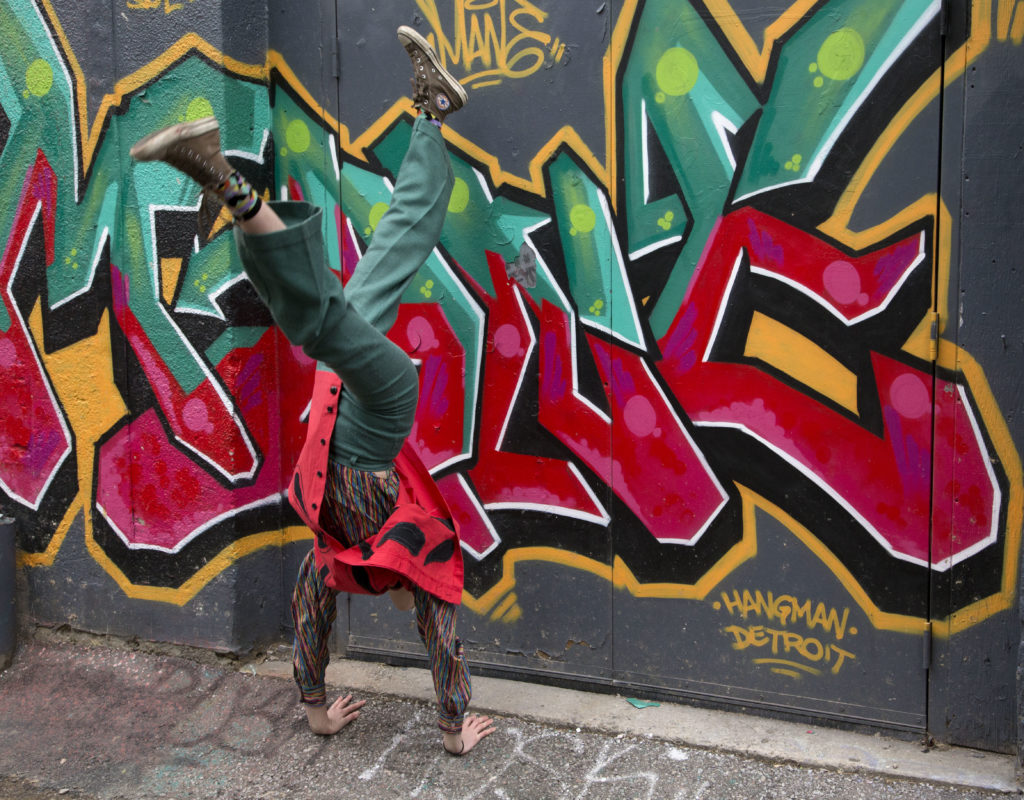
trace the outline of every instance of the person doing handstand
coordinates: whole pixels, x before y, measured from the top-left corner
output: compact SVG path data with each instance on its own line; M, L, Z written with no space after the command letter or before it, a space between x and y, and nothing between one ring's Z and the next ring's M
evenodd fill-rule
M292 599L294 675L311 729L318 734L333 734L358 717L364 703L346 695L327 705L324 679L328 659L328 637L336 615L335 597L339 591L382 594L387 590L397 608L416 611L417 628L427 650L439 707L438 717L444 750L457 756L468 752L495 728L490 717L464 714L471 695L470 676L454 623L464 581L461 549L452 516L431 477L406 441L412 428L418 397L418 375L409 357L385 336L396 320L402 294L439 240L454 182L441 127L446 115L461 108L468 99L464 89L443 67L427 40L405 25L397 33L413 63L413 103L419 112L394 189L391 205L375 229L372 240L345 288L326 264L322 234L322 210L305 202L263 202L249 183L222 155L218 121L211 117L170 126L141 139L130 152L137 161L162 161L184 172L230 211L236 223L234 234L244 270L285 336L317 362L307 434L289 489L289 501L315 534L316 543L301 565Z

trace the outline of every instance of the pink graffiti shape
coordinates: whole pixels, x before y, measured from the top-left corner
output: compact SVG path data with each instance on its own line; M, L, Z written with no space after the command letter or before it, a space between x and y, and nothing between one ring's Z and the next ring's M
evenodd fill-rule
M459 536L464 549L476 558L481 559L493 550L500 542L471 485L467 479L453 472L437 480L437 485L450 509L459 528Z
M641 357L591 336L587 340L604 384L611 411L610 419L575 391L569 320L565 312L546 301L541 312L541 341L540 422L607 483L661 543L694 544L727 502L726 494L668 402Z
M162 413L178 442L231 480L250 478L256 472L258 458L240 422L236 417L233 400L208 377L190 392L186 393L150 339L143 326L131 309L129 303L129 277L111 264L113 306L115 317L138 360L160 407Z
M409 439L426 467L432 470L463 453L463 431L465 396L465 354L440 305L431 303L401 305L396 322L389 333L389 338L419 363L420 390L417 413Z
M38 508L53 477L71 451L71 438L31 335L12 294L12 286L31 233L37 221L42 225L46 265L53 263L55 211L57 199L57 178L41 150L23 184L12 227L0 261L0 282L4 312L9 324L0 334L0 446L0 486L13 499L34 509Z
M935 449L931 446L931 376L914 367L875 353L871 355L872 373L861 378L878 387L884 429L881 435L751 364L719 363L705 360L738 268L740 251L748 251L754 264L768 241L775 269L792 263L829 265L845 259L862 275L878 273L878 263L899 261L909 271L921 242L919 235L857 258L844 255L820 239L753 210L745 208L718 221L675 322L660 343L664 358L658 365L665 380L695 425L734 427L761 442L836 499L893 556L923 565L930 560L930 470L934 458L937 470L955 454L958 464L956 486L937 480L936 551L939 566L993 540L992 519L1000 498L994 477L985 466L988 455L967 407L954 403L960 392L954 384L936 381ZM953 506L954 498L970 500L972 510L940 511L943 505Z
M154 409L150 409L117 432L101 447L95 505L128 547L174 552L216 525L229 524L232 518L248 510L276 503L287 486L291 470L305 434L305 425L300 418L309 398L314 364L296 349L292 348L276 328L270 328L253 347L233 349L217 366L229 390L236 396L249 428L261 449L269 455L252 484L239 488L229 488L210 474L193 456L171 443Z
M925 259L925 239L923 234L908 238L855 259L847 257L830 247L827 254L823 251L824 243L816 241L814 246L801 250L786 246L784 242L791 240L796 230L774 219L770 227L758 228L757 214L746 215L748 252L752 270L783 281L815 299L837 317L849 322L856 321L880 312L915 268Z
M481 410L479 457L470 474L484 504L537 509L598 521L606 520L606 514L581 478L566 461L512 452L503 449L503 437L527 367L533 336L516 284L507 277L504 260L497 254L487 253L488 262L496 297L484 296L488 311L488 329L482 406Z

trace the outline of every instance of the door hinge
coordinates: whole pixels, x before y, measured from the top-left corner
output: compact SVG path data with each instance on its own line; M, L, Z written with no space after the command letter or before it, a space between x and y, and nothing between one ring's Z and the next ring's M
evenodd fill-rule
M340 79L341 73L341 49L338 37L334 37L332 48L332 61L333 77L336 79Z
M929 620L925 626L922 639L922 668L926 670L930 669L932 656L932 624Z
M929 343L929 357L932 362L936 362L938 358L939 336L939 325L940 319L938 311L930 311L931 320L930 324Z

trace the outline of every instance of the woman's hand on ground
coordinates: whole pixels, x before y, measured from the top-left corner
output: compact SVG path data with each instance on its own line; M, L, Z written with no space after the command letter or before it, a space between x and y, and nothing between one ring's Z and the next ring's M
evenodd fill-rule
M323 735L333 735L359 717L359 709L366 703L365 699L352 703L352 694L339 698L330 706L323 705L319 706L305 705L308 722L312 732Z
M449 754L460 756L469 752L485 737L494 732L493 721L490 717L471 715L465 718L461 732L443 734L443 747Z

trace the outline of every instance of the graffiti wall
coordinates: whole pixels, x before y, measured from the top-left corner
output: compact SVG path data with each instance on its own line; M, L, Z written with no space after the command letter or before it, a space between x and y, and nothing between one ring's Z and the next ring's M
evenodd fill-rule
M456 181L441 241L411 286L390 337L416 360L422 386L412 442L459 519L467 573L460 630L479 668L584 683L619 683L663 695L930 733L945 740L1006 750L1015 746L1015 680L1021 515L1021 335L1013 323L1022 297L1018 271L1021 137L1012 90L1024 73L1024 2L629 0L588 4L410 0L381 9L360 0L324 0L302 15L273 2L256 15L229 1L81 3L0 0L4 48L0 60L0 224L7 233L2 255L0 511L17 517L29 615L43 623L241 650L284 635L289 582L310 538L287 507L288 473L302 440L313 365L275 329L243 273L225 217L206 213L197 189L164 165L132 163L127 149L152 128L216 113L228 158L270 197L322 204L329 265L347 281L388 205L412 124L407 59L393 37L397 24L415 23L470 92L470 104L444 127ZM415 658L420 650L408 620L372 598L351 598L339 616L338 646L355 655Z

